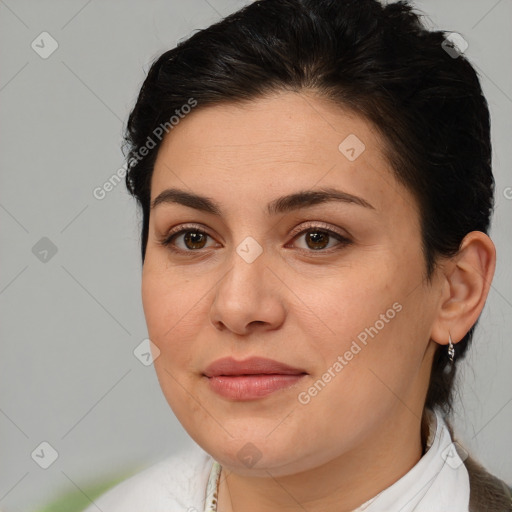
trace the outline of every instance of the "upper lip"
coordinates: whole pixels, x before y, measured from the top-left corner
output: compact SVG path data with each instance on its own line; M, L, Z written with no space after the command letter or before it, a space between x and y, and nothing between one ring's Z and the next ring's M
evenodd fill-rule
M271 359L259 357L253 357L240 361L238 361L231 357L226 357L217 360L212 363L204 370L204 374L208 377L226 375L245 375L268 374L285 374L289 375L302 374L307 373L302 369L293 367L284 363Z

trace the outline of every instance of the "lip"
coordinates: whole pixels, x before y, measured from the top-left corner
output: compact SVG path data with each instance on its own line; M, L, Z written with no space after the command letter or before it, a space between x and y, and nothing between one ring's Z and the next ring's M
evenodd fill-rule
M305 369L296 368L281 362L267 358L257 357L253 357L240 361L238 361L231 357L226 357L217 360L210 364L204 371L204 375L208 377L227 376L255 375L268 374L297 375L306 373Z
M206 368L203 375L206 377L211 390L223 397L233 400L242 401L253 400L267 396L279 390L291 387L308 374L304 369L296 368L281 362L261 357L252 357L242 361L238 361L231 357L227 357L215 361Z

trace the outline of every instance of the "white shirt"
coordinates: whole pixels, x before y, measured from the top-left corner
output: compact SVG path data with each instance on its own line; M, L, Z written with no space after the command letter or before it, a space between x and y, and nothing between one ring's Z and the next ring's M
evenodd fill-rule
M84 512L202 512L215 510L215 496L220 465L196 444L193 448L175 454L122 482L91 504ZM396 482L359 507L354 512L468 512L469 502L469 475L446 426L440 413L436 411L430 417L430 431L427 443L427 451L414 467Z

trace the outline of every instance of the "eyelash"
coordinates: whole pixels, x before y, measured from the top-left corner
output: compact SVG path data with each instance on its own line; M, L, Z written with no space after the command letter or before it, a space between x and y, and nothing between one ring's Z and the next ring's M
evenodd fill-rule
M316 254L321 255L329 254L342 249L352 244L352 240L333 230L321 223L310 223L306 228L291 235L293 241L301 235L307 234L309 232L321 232L337 239L339 243L335 246L328 249L305 249L299 248L300 251L306 253L314 255ZM178 237L188 232L193 232L205 235L210 238L213 238L205 231L201 229L196 225L182 225L181 229L172 231L165 236L159 243L174 253L190 255L192 253L199 253L207 249L186 250L178 248L173 245L173 241Z

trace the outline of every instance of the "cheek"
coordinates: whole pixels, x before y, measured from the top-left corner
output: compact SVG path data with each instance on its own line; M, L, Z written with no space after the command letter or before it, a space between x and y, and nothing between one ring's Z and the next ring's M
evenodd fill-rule
M187 422L201 415L200 407L195 401L190 399L189 389L192 382L190 373L196 369L197 363L193 357L196 352L198 320L197 319L204 304L201 300L204 294L204 288L196 281L174 275L167 268L164 272L148 265L143 270L141 291L144 311L149 337L160 351L159 357L155 359L154 366L161 388L171 408L180 420Z
M187 311L192 307L191 303L198 301L198 287L196 283L191 283L175 272L161 264L150 264L144 264L142 275L142 302L148 327L159 339L165 331L170 329L184 317Z
M192 334L199 310L205 306L201 299L204 295L204 288L198 282L171 272L168 269L164 271L157 270L149 266L144 268L142 278L142 300L144 312L150 338L161 350L168 350L169 345L173 343L173 339L180 339L180 345L187 345L187 333Z
M322 283L323 287L307 282L303 283L303 294L298 294L305 297L304 314L297 315L301 322L303 330L307 332L317 332L317 338L320 347L330 346L332 350L339 350L348 349L352 340L359 339L363 344L368 335L368 329L372 328L377 321L377 330L384 332L397 316L397 312L393 305L401 295L398 289L389 285L394 279L388 275L384 276L376 270L375 274L366 272L356 276L354 272L346 276L339 276ZM326 340L331 340L327 345ZM383 320L380 315L384 315Z
M417 309L416 304L423 301L420 290L411 295L407 276L395 266L374 266L374 272L358 276L352 275L346 279L331 280L328 285L320 289L305 283L304 290L308 290L301 313L296 316L300 323L300 328L317 356L316 377L322 377L330 369L336 376L332 391L338 386L345 388L343 395L336 393L335 401L346 401L351 396L364 396L371 390L373 396L381 390L383 394L390 394L385 385L379 382L379 377L393 389L403 383L407 375L411 380L420 363L424 348L421 339L429 339L416 322Z

